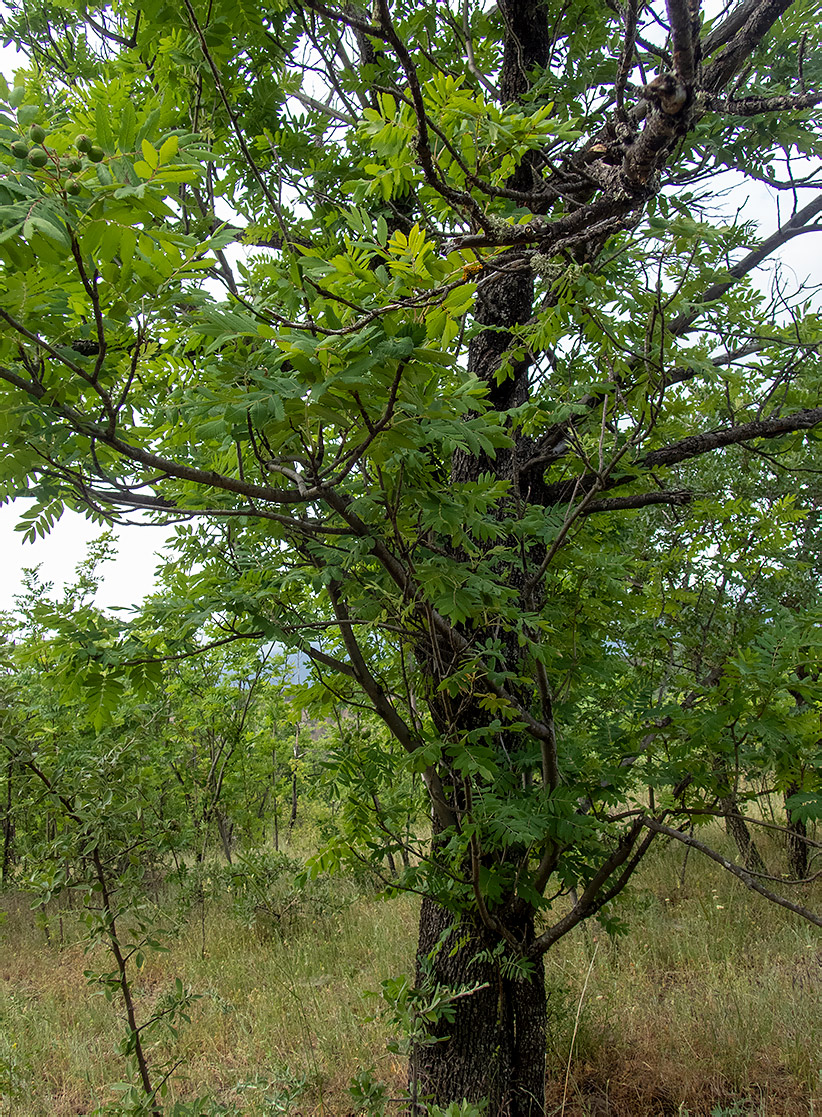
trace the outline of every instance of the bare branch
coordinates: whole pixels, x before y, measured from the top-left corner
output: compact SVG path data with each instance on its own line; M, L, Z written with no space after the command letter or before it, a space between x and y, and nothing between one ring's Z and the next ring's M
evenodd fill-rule
M694 494L689 490L677 490L675 491L663 491L640 494L633 496L611 498L592 503L582 510L581 515L586 516L599 513L642 508L657 505L665 505L682 506L692 502Z
M741 116L750 116L773 112L786 113L802 111L822 103L822 93L804 93L800 95L785 94L768 97L751 96L737 99L729 98L705 97L704 107L711 112Z
M699 30L698 15L699 7L698 0L667 0L667 9L670 22L673 47L672 56L675 74L688 91L693 85L695 77L695 45Z
M702 42L702 51L703 57L707 57L729 41L745 24L760 4L762 0L743 0L729 15L712 29L705 37Z
M764 438L773 438L813 428L822 422L822 407L804 410L766 420L759 420L691 436L646 454L632 463L633 473L614 475L604 480L599 474L594 472L545 486L542 491L541 502L546 505L562 504L577 495L589 496L599 490L611 490L634 481L637 473L648 472L658 467L671 466L716 450ZM685 503L682 498L675 501L649 500L646 503ZM640 506L625 503L624 507ZM579 515L585 514L588 504ZM643 498L655 494L642 494Z
M641 824L656 833L665 835L701 852L738 878L750 889L758 893L767 899L791 911L817 926L822 927L822 917L808 909L768 889L745 869L729 860L690 834L665 825L653 818L642 817Z

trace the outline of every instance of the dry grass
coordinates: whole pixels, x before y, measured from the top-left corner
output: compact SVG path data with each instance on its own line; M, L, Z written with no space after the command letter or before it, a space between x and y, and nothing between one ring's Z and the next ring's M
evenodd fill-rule
M597 951L571 1067L571 1085L564 1117L710 1115L714 1112L765 1117L795 1117L822 1113L822 945L818 929L755 896L715 865L691 859L683 887L679 883L682 854L663 848L647 862L621 912L633 928L629 936L612 942L596 928L566 939L547 961L547 981L559 991L561 1006L550 1039L550 1055L556 1067L568 1059L570 1013L575 1012L590 957ZM800 902L822 910L822 889L818 885L797 891ZM552 1104L561 1105L562 1084L548 1092ZM710 837L721 847L724 837L716 832ZM771 863L780 862L781 853L772 849Z
M775 1117L822 1114L822 943L817 930L749 893L714 866L691 859L684 888L677 885L681 853L663 849L644 868L620 913L633 927L629 936L612 942L596 925L566 938L546 961L549 996L549 1111L559 1114L574 1021L585 975L595 953L574 1047L564 1117L742 1114ZM386 1030L363 991L377 989L382 978L412 966L417 905L411 897L385 903L353 893L326 917L309 914L278 931L242 926L223 904L214 901L206 908L204 957L197 911L164 953L150 954L136 984L140 1012L146 1013L179 977L201 995L177 1043L168 1036L153 1058L184 1059L175 1075L174 1096L184 1098L208 1092L249 1116L275 1113L340 1115L352 1112L346 1086L356 1071L369 1066L397 1092L402 1089L403 1067L385 1048ZM125 1075L116 1047L123 1030L117 1007L91 992L82 971L105 961L83 954L74 913L65 912L51 914L49 944L23 897L0 896L6 919L0 930L0 1112L5 1117L65 1117L111 1103L116 1096L107 1086ZM822 909L822 888L805 889L804 902Z

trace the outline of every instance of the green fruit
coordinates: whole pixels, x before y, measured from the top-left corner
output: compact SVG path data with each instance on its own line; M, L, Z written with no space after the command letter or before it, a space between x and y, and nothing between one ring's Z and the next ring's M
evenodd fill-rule
M82 153L88 153L92 150L93 144L92 138L85 134L79 134L75 140L75 145L78 151Z
M67 170L72 174L77 174L82 170L83 166L82 160L76 157L72 157L67 160L66 165Z
M45 129L40 124L33 124L29 130L29 137L33 144L42 144L45 139L47 134Z
M16 141L11 144L11 152L14 157L18 159L25 159L27 156L29 151L28 146L24 141Z
M46 166L48 162L48 156L45 150L39 147L34 147L28 154L28 160L31 165L36 168L42 168Z
M99 163L105 158L105 152L98 146L92 146L88 153L89 159L94 163Z
M70 195L75 196L79 195L81 191L81 185L77 180L72 178L67 181L65 185L66 192Z

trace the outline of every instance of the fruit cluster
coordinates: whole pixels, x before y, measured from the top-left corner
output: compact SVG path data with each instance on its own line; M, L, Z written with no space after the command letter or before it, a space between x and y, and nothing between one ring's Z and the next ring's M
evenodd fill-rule
M65 189L68 194L75 196L80 193L81 185L74 176L82 171L84 165L82 156L86 156L90 162L98 164L106 157L103 149L95 144L90 136L83 134L78 135L75 140L76 155L69 156L63 163L43 146L47 134L42 125L36 123L31 125L28 131L28 140L19 140L11 143L11 153L17 159L26 160L32 168L41 169L47 166L51 157L60 170L64 169L72 176L65 182Z

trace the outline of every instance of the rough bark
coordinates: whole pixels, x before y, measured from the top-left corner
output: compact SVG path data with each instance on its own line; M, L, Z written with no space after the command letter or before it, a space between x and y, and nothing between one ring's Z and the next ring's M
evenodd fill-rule
M453 1019L439 1021L430 1034L440 1042L415 1044L409 1069L413 1108L427 1097L442 1105L453 1099L489 1100L489 1117L541 1117L544 1113L546 1008L543 963L541 957L526 971L503 972L502 957L512 958L512 940L523 954L534 940L534 910L510 896L486 922L504 926L507 942L479 919L449 932L454 916L428 898L422 902L417 979L421 986L426 980L453 989L482 987L452 1002ZM498 259L499 274L480 289L474 313L476 323L487 328L478 333L469 347L469 370L488 385L488 397L495 409L504 413L528 400L531 354L516 352L516 332L533 314L534 278L520 251L514 247ZM516 100L528 90L533 69L548 64L551 43L543 0L506 0L500 7L507 28L499 96L503 102ZM512 497L518 491L519 467L527 448L521 438L513 449L497 453L493 460L483 455L454 454L452 483L471 482L487 470L514 483ZM428 701L440 732L484 724L483 712L468 706L455 711L447 700ZM527 189L533 181L532 159L524 159L508 184L515 189ZM511 665L518 661L520 653L513 635L505 648ZM511 756L522 742L507 739L502 743ZM506 948L503 955L493 953L500 946ZM466 803L454 802L459 811Z
M0 882L5 883L12 865L14 833L14 824L12 810L12 793L14 760L10 759L7 764L6 777L6 798L3 821L3 840L2 861L0 865Z
M795 879L802 880L808 876L808 846L806 841L807 835L807 825L802 819L793 819L791 813L786 807L787 825L789 832L787 839L787 861L788 875ZM785 801L802 790L798 782L793 782L786 788Z
M453 1020L443 1019L431 1028L430 1037L441 1042L416 1045L411 1064L411 1088L415 1101L451 1099L489 1099L488 1117L540 1117L544 1112L546 1003L543 962L540 958L528 974L504 975L499 958L492 955L499 941L480 924L451 928L453 916L427 898L422 905L417 983L421 989L432 979L458 992L465 989L465 994L452 1002ZM528 915L519 933L533 940L533 919Z
M765 866L756 844L751 835L746 821L739 808L735 787L725 764L717 761L715 766L720 794L720 808L724 816L726 831L734 840L746 868L751 871L764 872Z
M734 797L730 796L721 800L721 808L724 814L727 834L733 837L746 868L752 871L765 872L765 865L754 840L751 835L744 817L741 813Z

